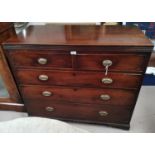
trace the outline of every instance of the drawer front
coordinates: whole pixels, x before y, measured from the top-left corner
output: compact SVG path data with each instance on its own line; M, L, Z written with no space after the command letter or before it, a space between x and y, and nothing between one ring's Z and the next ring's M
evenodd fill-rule
M35 100L35 99L39 100L56 101L61 101L64 103L72 103L76 102L86 104L100 104L119 105L131 105L135 104L136 93L137 92L133 90L109 89L105 89L85 88L75 88L59 87L39 86L22 86L24 87L20 87L22 94L23 98L27 101Z
M110 60L112 63L110 67L109 65L109 71L118 71L135 72L143 72L145 67L145 55L127 54L99 54L82 54L77 56L77 68L81 70L100 70L104 71L105 70L105 66L103 64L103 60L105 63L105 60Z
M142 76L139 74L116 73L110 73L110 71L106 77L104 73L105 72L96 72L68 71L41 70L17 70L16 75L17 73L17 79L19 83L19 84L26 85L30 84L49 85L57 85L72 86L91 87L96 87L115 88L139 88L140 84L141 84ZM112 79L112 83L109 83L109 84L104 81L107 77L108 78ZM47 79L46 80L42 79L40 79L41 75L43 75L47 76Z
M119 107L106 105L102 106L98 106L92 105L94 106L79 104L67 104L55 103L51 103L43 101L44 102L39 101L41 102L30 102L26 103L29 115L35 116L39 116L53 118L63 119L84 121L100 123L108 122L109 123L129 123L132 113L132 109L128 107Z
M45 67L56 68L71 68L72 66L72 62L71 55L67 54L51 54L51 52L44 51L40 52L35 52L15 51L10 51L9 54L10 60L12 64L16 67L42 67L47 68Z

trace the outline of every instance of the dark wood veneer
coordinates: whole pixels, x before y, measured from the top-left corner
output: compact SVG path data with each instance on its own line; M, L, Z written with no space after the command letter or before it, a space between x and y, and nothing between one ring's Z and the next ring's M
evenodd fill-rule
M30 67L32 66L37 67L41 67L46 66L44 67L63 68L71 68L72 66L72 59L70 54L60 54L56 53L54 54L50 54L53 52L46 52L42 51L42 52L33 53L30 51L28 52L20 51L18 52L11 52L9 53L10 57L12 60L13 65L17 67ZM48 61L46 65L40 65L37 60L40 58L46 58Z
M136 97L136 89L134 92L134 90L108 89L102 89L88 88L68 87L63 87L45 86L22 86L24 87L20 87L24 99L31 102L31 100L36 100L49 101L51 100L52 102L59 101L69 102L74 103L79 102L77 103L92 104L100 104L119 105L133 105ZM107 94L111 97L109 100L105 101L100 98L100 94L101 96L103 94ZM48 91L52 93L52 95L47 97L42 95L42 91L43 93L44 91Z
M42 101L38 102L32 101L34 102L27 102L27 107L30 115L36 116L40 116L54 118L63 119L78 120L82 122L83 120L84 122L86 121L90 122L95 123L95 122L100 124L109 123L129 124L130 118L131 113L132 115L132 108L128 107L123 107L104 105L101 106L97 105L98 106L92 105L86 105L75 103L77 104L71 104L53 103L49 103ZM108 111L109 114L105 117L99 115L99 111L103 111ZM55 111L51 112L47 112L45 108L48 107L53 107Z
M28 115L56 118L64 120L70 120L104 124L125 128L129 128L130 121L140 89L146 68L153 46L149 40L144 35L141 31L134 27L110 26L97 26L65 25L55 25L51 26L32 26L10 39L3 44L6 56L10 65L19 89L28 111ZM109 68L107 76L105 74L105 68L102 64L102 60L111 60L112 64ZM113 82L109 84L103 84L101 81L104 77L113 79ZM37 62L38 58L47 58L47 64L42 65ZM108 94L111 98L106 101L101 100L100 95L102 94ZM38 79L39 75L48 75L48 80L42 81ZM44 96L41 94L45 91L51 92L52 96ZM100 110L103 113L99 114Z
M105 76L105 72L104 70L101 72L89 71L65 71L59 70L61 71L55 70L50 70L32 69L20 69L16 71L17 83L18 81L19 85L50 85L67 86L71 86L90 87L95 87L110 88L114 88L133 89L138 89L141 83L139 82L143 79L142 78L141 74L118 73L110 72L108 74L108 76ZM113 79L113 83L111 84L106 84L102 83L102 79L106 77L108 77ZM38 79L39 75L47 75L49 79L46 81L42 81Z
M26 31L25 33L21 32L18 36L11 38L5 42L7 48L7 44L22 45L30 44L31 45L67 45L82 46L80 45L89 46L93 46L91 45L98 46L133 46L148 47L152 46L151 42L149 41L139 29L135 27L113 26L101 26L73 25L47 25L43 26L30 26Z
M140 72L144 71L144 69L145 55L127 54L126 55L122 54L98 54L82 54L77 56L77 68L79 68L81 70L98 70L103 71L104 68L102 64L102 61L106 59L111 60L113 63L109 68L110 71L119 71L126 72L124 71L131 72Z
M107 54L107 51L103 54L97 54L97 52L94 52L94 54L90 54L90 53L84 51L81 53L82 51L77 51L77 55L73 61L73 56L71 56L69 52L73 50L71 49L67 51L57 51L53 50L45 51L36 51L28 50L24 51L20 50L12 52L9 52L9 56L12 61L11 61L15 67L19 68L23 67L27 68L28 67L40 67L49 68L58 69L62 68L66 69L73 68L72 63L76 64L76 69L81 70L95 70L103 71L104 69L102 62L103 60L108 59L112 60L113 62L112 66L110 67L110 71L120 71L125 72L123 71L132 72L143 72L145 68L145 67L144 63L147 55L145 54L138 54L140 55L134 54L127 54L119 53L119 51L116 55L115 52ZM41 65L36 61L40 58L46 58L47 60L47 64L45 65ZM131 63L130 65L128 64Z

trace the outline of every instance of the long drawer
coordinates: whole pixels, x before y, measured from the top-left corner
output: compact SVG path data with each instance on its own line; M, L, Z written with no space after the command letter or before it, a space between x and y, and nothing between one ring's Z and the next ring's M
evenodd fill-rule
M136 94L136 90L126 90L116 89L118 90L110 89L99 89L91 88L65 87L44 86L36 86L32 85L34 86L24 86L20 87L21 92L24 99L26 101L38 100L55 102L56 101L60 101L65 104L66 103L74 103L76 102L86 104L93 104L100 105L98 104L121 105L133 105L134 102L135 104Z
M79 104L70 104L52 103L44 101L40 101L38 102L26 102L26 104L29 115L35 116L39 116L51 118L65 119L70 120L79 120L88 122L103 123L107 123L105 122L112 123L121 123L128 124L130 120L132 113L132 109L128 107L122 107L105 105L100 106L92 105L94 106Z
M140 87L142 77L141 74L118 73L111 73L110 71L106 77L104 72L94 72L74 71L66 71L46 70L40 70L24 69L22 70L17 70L16 73L17 77L17 81L22 85L48 85L72 86L91 87L96 87L115 88L139 88L139 85ZM106 82L109 78L112 81L108 83L106 83Z

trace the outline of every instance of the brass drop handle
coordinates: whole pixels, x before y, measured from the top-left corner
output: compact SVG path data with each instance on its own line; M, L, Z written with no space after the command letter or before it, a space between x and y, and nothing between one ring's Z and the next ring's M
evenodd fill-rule
M102 94L101 96L100 94L100 99L105 101L110 100L111 96L110 98L110 95L106 94Z
M113 80L111 78L107 78L106 76L106 78L102 78L101 82L105 84L109 84L113 83Z
M49 112L53 112L54 110L54 108L52 107L46 107L45 110Z
M39 58L38 61L39 64L43 65L47 64L47 59L45 58Z
M48 80L48 76L46 75L39 75L39 80L43 81L47 81Z
M108 114L108 112L106 111L99 111L99 115L104 117L105 116L109 115Z
M105 68L105 75L109 74L108 73L108 70L111 65L112 65L112 61L110 60L104 60L103 59L102 64Z
M42 94L43 96L48 97L52 95L52 92L48 91L43 91Z

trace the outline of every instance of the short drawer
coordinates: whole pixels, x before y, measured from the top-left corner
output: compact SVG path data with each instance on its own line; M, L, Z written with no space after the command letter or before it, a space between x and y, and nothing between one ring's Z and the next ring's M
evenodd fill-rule
M135 104L136 92L135 90L131 90L111 89L101 89L89 88L67 87L61 87L39 86L22 86L24 87L20 87L21 92L24 99L24 100L28 101L35 100L52 101L52 102L56 101L60 101L64 103L72 103L76 102L86 104L100 104L119 105L133 105Z
M26 104L29 116L30 115L35 116L39 116L51 118L56 118L66 120L80 121L100 123L107 123L105 122L112 123L123 123L128 124L130 120L132 113L132 109L128 107L119 107L106 105L102 106L98 106L92 105L94 106L79 104L69 104L55 103L51 103L43 101L44 102L39 101L41 102L27 102Z
M109 62L109 59L111 63L108 69L110 70L108 71L118 71L135 72L143 72L145 67L145 59L146 61L145 55L135 54L81 54L77 56L77 68L81 70L100 70L105 71L105 65L106 65L105 61L108 60Z
M30 70L24 69L22 70L17 70L16 73L17 77L17 81L22 85L39 85L53 85L72 86L91 87L120 88L139 88L140 84L141 84L142 78L141 74L118 73L113 73L109 72L107 76L105 76L104 72L100 72L86 71L88 72L80 71L66 71L46 70ZM109 79L113 81L108 81L111 83L106 83L106 78L107 80ZM46 78L46 79L44 78L45 76ZM40 78L43 77L42 79Z
M72 66L72 62L71 55L67 54L60 54L54 53L47 51L10 51L9 54L9 59L13 66L14 65L16 67L38 67L49 68L47 67L54 68L71 68Z

